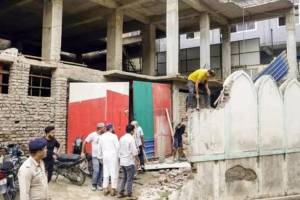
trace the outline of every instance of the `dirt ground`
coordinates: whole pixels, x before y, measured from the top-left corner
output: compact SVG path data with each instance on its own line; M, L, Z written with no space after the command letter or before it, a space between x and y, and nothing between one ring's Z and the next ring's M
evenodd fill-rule
M189 180L193 178L193 174L190 169L185 169L180 169L168 170L152 171L148 171L143 174L139 174L137 180L135 180L133 189L134 195L139 200L178 200L178 193L181 189ZM87 178L83 186L79 186L73 185L70 181L60 176L57 181L52 181L49 185L49 189L50 195L52 200L101 200L109 200L118 199L117 197L105 196L103 195L103 191L98 190L96 191L91 191L91 179ZM19 200L18 196L15 200ZM3 198L0 195L0 200Z
M52 200L74 200L78 199L87 200L99 200L101 196L101 200L108 200L117 199L119 198L108 196L104 196L102 191L96 190L98 191L91 191L91 182L90 178L87 178L84 185L82 186L77 186L72 184L66 179L62 177L60 177L56 182L54 181L49 184L50 193L51 193ZM135 180L134 189L134 195L137 197L141 197L141 191L148 183L152 181L156 181L156 179L158 179L153 177L153 172L146 172L148 173L140 174L138 176L138 180Z
M171 200L171 196L178 192L187 181L193 177L192 172L188 169L176 169L172 170L148 171L146 173L138 175L137 180L135 180L133 189L134 195L139 200ZM86 200L110 200L117 199L119 198L108 196L104 196L102 191L91 191L91 182L90 178L87 178L85 184L82 186L77 186L70 183L67 179L61 177L55 182L51 182L49 186L50 191L52 200L75 200L79 199Z
M91 191L91 179L87 178L83 186L77 186L72 184L66 179L62 177L60 177L56 182L54 181L49 184L49 188L51 195L52 200L75 200L79 199L86 200L99 200L101 196L101 200L108 200L117 199L119 198L109 196L105 196L103 195L103 191L98 190L96 191ZM151 173L147 173L139 175L139 179L135 181L134 188L134 194L136 197L140 196L141 192L140 192L143 187L141 184L145 183L148 180L152 178Z

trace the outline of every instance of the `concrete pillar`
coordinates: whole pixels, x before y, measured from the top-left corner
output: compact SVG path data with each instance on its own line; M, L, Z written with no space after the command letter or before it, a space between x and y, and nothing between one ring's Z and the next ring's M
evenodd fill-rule
M151 75L153 76L157 74L156 71L156 46L155 42L156 38L156 30L154 25L152 24L151 24L144 25L144 26L142 34L142 49L143 53L142 58L142 73L147 75Z
M107 70L122 70L122 63L123 45L123 41L122 37L123 31L123 12L119 10L116 10L108 17L107 22Z
M180 121L180 105L179 88L180 90L178 83L174 82L173 81L172 88L172 108L173 126L174 128Z
M287 41L287 57L289 65L289 69L288 78L295 78L298 76L299 72L298 73L297 54L296 40L295 27L295 10L293 7L286 15L286 23Z
M63 0L44 0L43 22L42 37L42 58L48 61L59 61L60 59L61 48L62 28L63 5Z
M204 13L200 15L200 68L203 68L210 69L210 22L209 15L206 13Z
M166 12L167 18L167 31L166 29L167 35L167 65L166 74L169 75L173 75L178 74L178 70L179 64L178 66L179 58L179 23L178 0L167 0L167 6L166 4L167 10L167 14Z
M221 28L222 40L222 79L225 80L231 73L231 51L230 34L230 28L229 26L225 26Z

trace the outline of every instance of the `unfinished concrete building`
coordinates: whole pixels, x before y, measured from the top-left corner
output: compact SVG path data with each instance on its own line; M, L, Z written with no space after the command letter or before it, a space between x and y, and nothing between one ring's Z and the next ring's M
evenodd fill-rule
M215 28L220 28L222 33L222 71L220 78L225 79L231 72L231 64L230 25L246 21L265 19L280 16L286 16L287 44L287 52L290 68L289 77L296 77L298 73L296 57L296 46L293 2L286 0L243 1L219 0L46 0L42 1L26 0L2 0L0 4L0 38L1 58L0 85L0 142L9 142L13 141L25 144L30 138L40 135L46 125L52 124L56 126L57 136L65 149L68 142L68 132L69 114L68 110L69 96L69 85L73 82L122 82L143 81L169 84L171 93L171 105L169 109L172 123L176 124L185 111L185 80L178 75L179 70L179 34L200 30L200 66L210 67L210 53L209 30ZM157 76L156 50L155 40L166 36L167 43L166 76ZM126 120L136 118L134 108L131 104L134 98L129 96L129 114ZM141 58L141 67L137 68L134 62L134 58ZM131 96L132 84L127 94ZM75 133L79 136L86 133Z

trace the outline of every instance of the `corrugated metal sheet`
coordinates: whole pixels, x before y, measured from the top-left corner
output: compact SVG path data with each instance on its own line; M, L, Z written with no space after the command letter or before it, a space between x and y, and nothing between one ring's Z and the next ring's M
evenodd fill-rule
M128 123L128 119L129 109L128 111L129 105L129 99L128 95L123 95L113 91L107 90L107 94L106 113L106 121L112 123L114 126L115 132L118 136L120 138L126 131L126 126Z
M279 81L285 76L288 74L289 66L288 64L286 52L284 51L276 58L263 70L254 77L254 82L264 75L268 75L272 76L275 81Z
M90 133L96 130L96 124L100 122L108 122L113 123L116 133L119 137L125 133L125 127L128 123L129 95L129 83L125 82L119 83L116 82L112 83L71 83L70 86L68 117L67 151L72 153L73 143L77 137L86 137ZM88 151L89 153L91 148L88 144Z
M147 156L147 158L153 158L155 154L154 149L154 139L149 139L151 140L145 140L145 152Z
M153 115L153 111L152 90L152 84L148 82L134 81L133 84L133 99L134 115L134 119L138 121L140 126L142 127L144 132L145 146L145 151L148 158L150 158L154 157L154 148Z
M168 84L152 83L153 97L153 102L154 132L155 150L155 154L157 157L160 153L166 155L170 155L172 152L172 138L171 131L169 126L168 119L166 113L166 109L167 109L171 116L169 117L172 117L171 113L172 101L172 97L171 86L172 85Z
M105 106L106 98L96 98L98 99L84 100L86 101L73 102L69 103L68 110L68 123L67 146L67 152L70 153L72 152L73 144L76 138L84 138L90 133L96 130L96 124L100 122L105 122ZM91 147L89 144L86 151L91 152Z
M134 115L134 119L138 121L144 132L144 136L145 140L150 140L154 138L153 123L153 111L152 90L152 84L148 82L133 81L133 99Z

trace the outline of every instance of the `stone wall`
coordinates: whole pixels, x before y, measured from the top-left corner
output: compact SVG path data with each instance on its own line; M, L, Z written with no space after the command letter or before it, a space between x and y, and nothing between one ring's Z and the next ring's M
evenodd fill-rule
M46 126L51 125L55 125L56 129L56 137L62 145L62 152L64 152L66 147L67 115L68 83L72 81L101 82L105 80L103 77L102 72L85 68L58 63L46 64L43 62L27 59L22 56L10 57L2 56L0 60L3 62L7 62L11 63L10 67L9 88L8 94L0 94L0 143L18 143L22 145L23 150L27 150L28 141L33 138L44 135L43 131ZM53 70L51 89L51 97L42 97L28 96L29 78L29 73L31 65L43 67L51 67Z
M48 125L55 122L55 112L54 108L55 102L53 97L38 97L28 96L29 77L30 65L24 57L18 57L12 63L10 67L9 88L8 94L0 94L0 142L12 142L24 144L27 144L29 139L35 137L43 135L43 128Z

